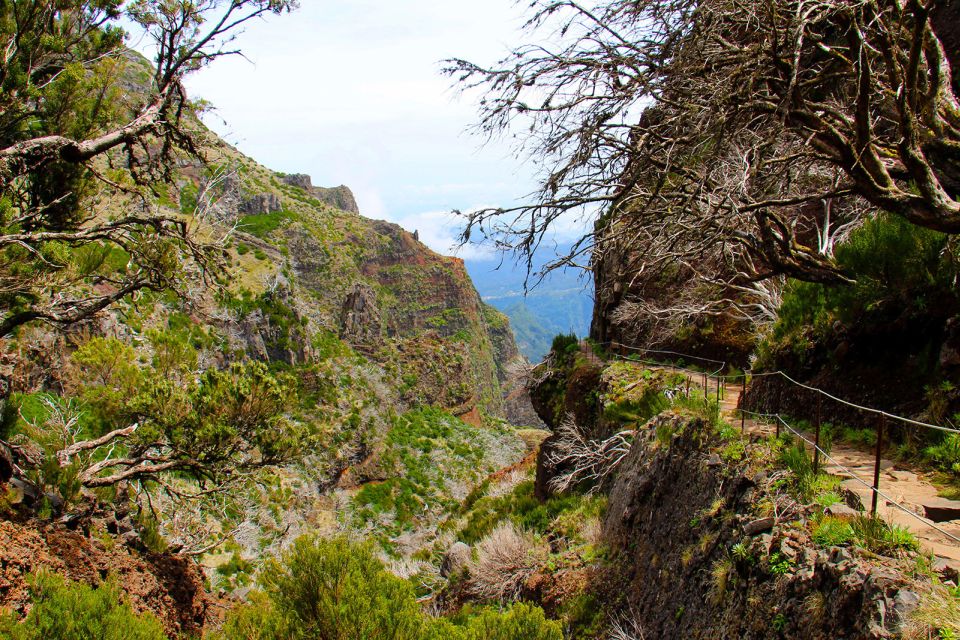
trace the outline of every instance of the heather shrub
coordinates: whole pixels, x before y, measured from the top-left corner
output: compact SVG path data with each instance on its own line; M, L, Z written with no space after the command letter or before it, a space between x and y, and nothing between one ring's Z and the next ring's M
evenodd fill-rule
M114 583L109 582L97 588L71 581L51 573L42 572L29 576L29 581L32 604L29 614L22 622L17 623L12 615L0 618L0 637L12 640L164 640L166 636L159 620L151 613L137 614L123 601L120 589Z
M264 591L253 595L250 602L231 612L219 636L223 639L272 640L560 640L562 635L559 623L547 620L539 608L519 604L502 611L487 609L464 612L451 619L430 617L421 610L410 583L389 573L368 544L353 543L345 538L323 539L306 535L297 540L279 560L268 562L260 578Z
M546 563L548 552L546 547L538 543L533 534L523 531L511 522L506 521L501 523L476 545L476 558L471 564L470 571L472 591L482 599L506 602L518 598L528 578Z

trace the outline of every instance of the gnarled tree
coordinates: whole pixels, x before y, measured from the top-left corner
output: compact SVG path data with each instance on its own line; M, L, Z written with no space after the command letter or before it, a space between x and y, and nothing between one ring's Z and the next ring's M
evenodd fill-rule
M161 211L155 204L159 186L169 181L176 160L200 154L195 111L182 86L183 77L222 55L237 53L230 46L238 27L259 16L291 9L296 0L67 0L0 1L0 244L0 338L33 319L63 325L82 320L137 290L171 288L188 276L209 277L217 272L219 250L212 242L200 240L189 218ZM152 68L123 46L122 17L138 27L155 45L156 57Z
M469 214L464 239L479 231L524 254L532 251L559 216L583 211L600 221L558 265L592 249L597 262L616 252L630 264L625 277L655 280L680 274L693 299L712 303L658 306L664 316L715 312L731 305L746 317L764 317L776 299L776 279L785 276L811 281L836 282L848 279L833 259L833 247L880 208L923 227L950 233L960 232L960 107L952 66L960 57L951 28L960 11L952 0L630 0L613 0L592 5L570 1L541 0L527 26L534 30L556 27L556 44L522 46L495 68L485 68L463 60L451 60L447 70L466 88L484 88L479 129L492 135L522 123L529 127L523 146L544 163L539 191L527 202L510 209L486 209Z

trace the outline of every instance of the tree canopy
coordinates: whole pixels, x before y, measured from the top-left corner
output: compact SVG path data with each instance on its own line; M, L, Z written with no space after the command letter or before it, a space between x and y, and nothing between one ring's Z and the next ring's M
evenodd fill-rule
M171 288L191 277L212 278L218 271L220 254L215 242L196 233L196 220L162 211L156 203L178 160L201 154L195 106L183 88L183 78L218 57L239 52L231 46L238 28L253 18L292 9L296 0L67 0L1 0L0 5L0 89L0 338L33 319L63 325L82 320L138 290ZM125 47L121 20L141 30L157 51L152 66Z
M487 209L468 214L465 240L478 233L496 237L501 245L527 255L561 214L585 211L600 221L558 265L592 249L596 261L612 250L624 255L634 275L673 278L679 269L687 280L714 290L708 297L701 288L690 298L713 298L770 309L778 297L762 284L787 276L815 282L840 282L850 279L834 258L834 246L882 209L914 225L951 234L960 232L960 106L953 67L960 53L945 44L959 9L949 0L777 0L762 3L739 0L610 0L593 4L570 1L537 0L528 24L534 43L518 47L496 67L483 67L464 60L450 60L446 70L462 87L482 89L480 130L490 135L516 130L523 148L543 164L539 189L528 201L510 209Z

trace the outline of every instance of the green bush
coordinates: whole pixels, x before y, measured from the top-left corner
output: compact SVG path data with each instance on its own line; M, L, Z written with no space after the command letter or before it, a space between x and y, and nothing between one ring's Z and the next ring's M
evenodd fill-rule
M947 235L917 227L898 216L881 215L867 222L836 249L837 260L841 267L857 278L855 283L834 286L791 281L785 290L773 336L778 340L807 326L824 331L836 320L847 324L858 321L885 305L891 305L922 312L930 302L945 296L953 298L953 280L958 273L956 260L948 246Z
M265 238L294 216L288 211L277 211L272 213L249 215L242 217L239 221L238 228L243 231L259 238Z
M548 621L539 608L518 604L502 612L491 609L463 611L452 619L435 619L425 615L416 600L412 584L388 573L369 545L353 543L344 538L325 540L308 536L298 539L279 561L268 562L262 574L263 595L255 594L249 603L231 612L219 637L225 639L241 638L253 640L560 640L562 636L559 623Z
M32 602L30 613L22 622L16 623L12 617L0 618L0 637L16 640L164 640L166 636L159 620L152 613L135 614L128 604L122 602L121 591L112 581L95 588L67 580L54 574L38 573L28 577Z
M822 546L844 546L852 542L855 536L852 526L848 520L831 516L824 516L819 522L814 525L812 536L815 542Z
M942 438L939 443L924 448L922 455L924 461L937 467L938 469L954 473L960 473L960 437L956 434L945 434Z
M823 494L834 493L839 489L839 478L820 472L815 473L813 467L813 460L801 441L797 441L783 448L779 454L779 460L781 464L793 472L793 476L790 489L794 496L805 503L818 502Z
M479 443L483 432L440 409L424 407L396 416L385 440L385 449L381 456L382 467L389 470L391 477L379 484L368 483L354 496L354 503L357 507L354 516L358 526L376 522L381 514L388 513L393 515L391 524L379 526L381 533L393 536L408 528L424 513L439 508L456 508L456 502L449 496L448 487L450 482L463 481L473 482L484 469L484 449Z
M559 334L553 338L552 342L551 351L559 355L566 355L576 350L579 346L579 339L576 335L571 333L572 334Z
M888 523L881 518L864 515L853 519L851 525L858 544L875 553L886 555L896 555L903 551L919 551L919 543L916 537L903 527Z
M475 500L465 510L467 517L466 522L458 535L458 539L468 544L474 544L491 532L499 522L508 518L520 528L542 535L548 532L571 538L574 526L571 521L578 522L590 517L600 517L606 506L605 498L598 496L587 496L576 494L553 496L541 503L534 495L534 481L525 481L518 484L511 493L496 497L485 496Z

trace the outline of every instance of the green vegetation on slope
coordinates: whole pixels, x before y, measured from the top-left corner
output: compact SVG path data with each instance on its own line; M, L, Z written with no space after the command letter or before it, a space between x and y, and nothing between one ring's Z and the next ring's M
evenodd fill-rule
M27 617L18 625L15 616L0 614L0 636L9 640L165 640L167 637L159 620L150 613L136 614L123 600L123 591L114 579L96 588L66 580L52 573L42 572L29 577L33 604Z
M500 611L488 609L466 612L451 618L435 618L424 613L418 604L411 583L391 575L376 557L369 545L352 543L341 537L328 540L305 537L297 540L281 559L270 562L261 577L265 594L231 613L220 637L225 640L242 637L251 640L355 640L559 640L563 637L559 623L546 620L540 608L517 604Z

